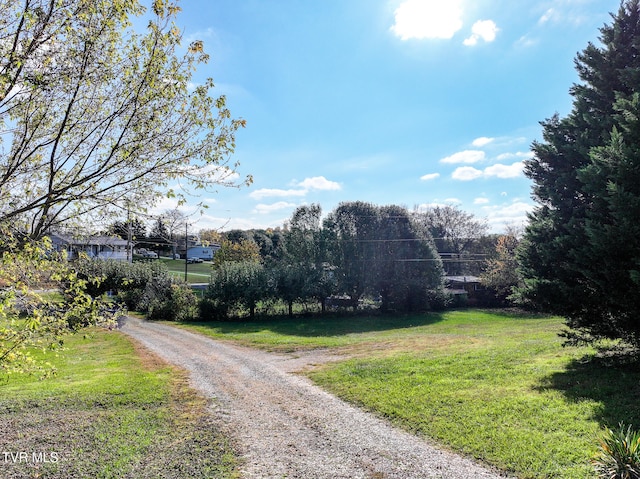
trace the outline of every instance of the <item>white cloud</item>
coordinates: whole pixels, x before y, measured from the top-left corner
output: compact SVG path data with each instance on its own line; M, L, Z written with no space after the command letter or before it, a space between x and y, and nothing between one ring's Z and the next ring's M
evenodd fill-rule
M463 167L458 167L452 174L452 178L461 181L469 181L481 178L486 178L495 177L503 179L515 178L521 176L524 166L524 162L517 162L510 165L498 164L493 165L481 170L469 166Z
M463 41L464 45L469 46L473 46L477 44L479 40L483 40L488 43L494 41L499 30L494 21L490 20L480 20L475 22L472 28L472 35Z
M523 48L527 48L532 47L538 44L541 41L537 38L534 38L529 35L525 35L521 37L520 37L516 43L516 46Z
M524 166L524 162L517 162L510 165L496 164L486 168L485 167L484 174L487 177L492 177L494 176L502 179L513 178L521 176Z
M538 23L543 24L548 22L554 19L558 19L558 15L557 11L553 8L548 8L543 15L539 18Z
M432 38L451 39L456 32L462 28L462 10L459 0L404 0L395 11L395 23L391 29L401 40L405 41L414 38L419 39Z
M297 206L296 204L282 201L271 204L259 204L255 206L254 212L261 214L268 214L280 210L289 208L293 208Z
M546 3L553 3L553 7L547 8L538 20L538 25L542 26L551 24L558 25L572 25L574 26L582 24L594 15L589 10L589 4L597 0L553 0L555 1Z
M490 203L490 200L487 198L483 197L479 197L474 199L474 204L479 205L486 204Z
M217 36L215 30L210 27L204 30L197 31L184 37L182 41L183 44L188 46L193 42L199 40L214 38Z
M533 152L527 152L506 153L498 155L497 160L502 161L517 158L528 159L533 157Z
M441 163L456 164L462 163L466 164L475 163L485 160L485 152L478 150L465 150L444 158L440 160Z
M324 176L317 176L319 177L307 178L296 185L308 190L340 190L341 188L339 183L327 180Z
M305 180L292 183L299 188L293 189L274 189L264 188L251 192L249 196L253 199L259 200L270 197L299 197L304 196L311 190L321 191L334 190L340 190L341 188L339 183L327 180L324 176L317 176L319 177L306 178Z
M527 223L527 214L532 211L536 207L533 205L516 199L512 203L508 203L500 205L483 207L483 210L487 216L488 221L492 230L497 231L504 230L505 225L523 225Z
M458 167L453 173L451 178L462 181L470 181L479 178L483 177L483 171L477 169L472 167Z
M308 190L304 189L290 189L286 190L282 189L270 189L264 188L251 192L249 196L254 199L258 200L269 197L292 197L305 196Z
M494 142L495 138L484 137L480 137L473 140L472 145L475 147L482 147Z
M432 208L450 206L457 204L461 204L463 202L456 198L451 198L443 200L435 199L432 202L419 204L416 208L417 212L423 212Z
M423 181L428 181L436 179L440 177L440 174L438 173L433 173L429 174L426 174L419 178Z

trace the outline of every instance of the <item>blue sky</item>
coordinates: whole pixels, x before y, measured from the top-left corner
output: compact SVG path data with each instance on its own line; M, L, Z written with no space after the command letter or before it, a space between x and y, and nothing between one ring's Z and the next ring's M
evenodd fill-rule
M488 221L493 232L501 232L507 224L521 224L532 205L529 180L522 175L522 162L529 154L529 146L542 135L539 123L556 112L565 116L571 109L570 87L577 79L573 59L591 41L596 43L600 28L619 7L619 0L183 0L177 23L186 40L201 39L212 60L198 69L194 82L211 76L216 84L215 94L225 94L233 116L245 118L248 126L238 134L235 160L240 160L240 175L253 174L254 185L237 189L223 189L195 200L209 204L205 215L192 217L196 228L263 228L281 226L299 204L319 203L326 214L342 201L366 201L381 205L396 204L408 207L451 203ZM173 206L167 200L158 206L159 210Z

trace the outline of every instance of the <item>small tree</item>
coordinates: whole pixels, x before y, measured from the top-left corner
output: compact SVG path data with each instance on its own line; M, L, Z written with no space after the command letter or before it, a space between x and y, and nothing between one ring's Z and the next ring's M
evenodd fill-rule
M197 301L195 295L188 284L181 280L170 276L167 267L162 263L158 262L146 263L138 262L132 263L110 260L100 260L84 258L75 263L74 267L79 277L85 279L88 284L87 289L90 294L95 297L111 292L128 308L146 314L148 319L160 319L174 321L185 321L193 319L197 316ZM91 281L91 278L100 278L99 282Z
M280 263L268 269L275 288L275 296L279 299L287 303L289 316L293 316L293 304L297 301L304 301L310 294L311 284L314 280L309 274L309 268L301 264L290 264Z
M252 262L260 262L261 258L259 248L257 244L251 240L243 240L237 243L226 240L221 243L221 248L215 253L212 265L215 270L225 263Z
M430 308L430 291L439 290L443 287L443 273L441 260L435 248L429 231L417 224L405 208L397 206L380 207L379 222L379 240L376 244L378 249L376 256L379 270L373 291L379 292L382 299L382 308L406 312L423 311Z
M486 264L486 268L480 278L482 284L495 292L497 298L502 302L507 302L516 287L521 284L521 279L518 270L517 249L519 242L517 236L513 233L508 233L498 237L495 249L495 256L487 260Z
M39 349L53 349L62 346L65 336L84 327L97 324L111 325L115 317L102 302L92 297L87 291L88 287L101 281L100 277L80 278L63 256L54 253L48 241L20 243L14 240L5 230L0 243L2 252L0 258L0 371L8 374L38 372L46 374L54 371L44 362L35 360L33 352ZM61 291L61 297L54 297L40 291L53 289Z
M199 232L199 236L202 243L211 244L221 244L223 240L223 234L215 229L201 229Z
M288 302L290 316L292 312L292 303L297 300L304 301L315 298L320 302L323 312L326 297L333 292L332 284L326 270L327 266L327 257L326 232L322 230L321 219L322 209L317 203L307 206L302 206L296 209L284 229L284 250L275 267L279 280L277 284L280 298Z
M378 219L378 208L373 204L361 202L342 203L325 218L324 225L327 235L330 262L335 268L334 272L336 279L337 287L342 294L348 295L351 301L351 306L356 309L359 301L370 283L376 281L378 273L375 257Z
M241 261L239 262L224 262L213 270L209 286L205 294L205 300L210 302L211 308L218 316L227 317L234 309L238 310L247 309L251 318L255 316L256 307L259 302L269 299L271 295L271 286L264 266L260 263L253 261Z

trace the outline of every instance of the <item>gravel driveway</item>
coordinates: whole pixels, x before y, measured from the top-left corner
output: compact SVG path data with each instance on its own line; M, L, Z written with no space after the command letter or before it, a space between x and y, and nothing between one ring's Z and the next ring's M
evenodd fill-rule
M288 357L222 343L187 331L160 324L130 319L122 330L168 361L189 371L193 387L212 400L213 413L223 421L225 430L238 446L242 461L242 478L298 478L302 479L327 478L376 478L496 479L503 476L464 458L437 449L423 440L394 428L387 423L342 401L318 388L305 378L291 373L291 364Z

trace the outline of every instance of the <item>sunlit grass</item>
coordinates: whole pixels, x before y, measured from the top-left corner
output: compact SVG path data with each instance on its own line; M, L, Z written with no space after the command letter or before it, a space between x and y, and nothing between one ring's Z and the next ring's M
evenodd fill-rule
M191 284L196 283L209 283L211 272L211 263L192 263L186 265L187 269L187 282ZM176 278L183 279L185 278L185 260L177 260L162 258L158 261L160 261L167 266L170 275Z
M0 381L0 410L3 421L0 425L0 446L3 451L53 452L60 460L43 464L23 463L4 465L11 468L9 477L84 477L115 478L128 477L145 478L158 477L158 469L183 468L194 462L190 452L197 420L205 406L186 386L187 381L184 375L149 354L135 348L133 342L121 333L95 329L87 336L77 335L67 338L65 350L55 354L47 353L47 359L56 367L57 375L43 381L34 376L11 376ZM199 444L207 444L205 469L213 471L209 477L235 477L235 463L230 448L219 433L209 428L200 432Z
M592 348L564 347L558 334L563 324L560 318L527 316L508 313L469 310L405 317L308 318L294 320L215 323L194 326L197 330L213 336L271 350L296 350L326 348L350 358L342 362L328 364L308 374L314 381L340 396L390 420L402 427L435 440L446 447L462 452L523 478L590 479L595 476L590 461L597 449L598 435L604 426L614 426L620 422L640 424L640 370L611 365L596 358Z

